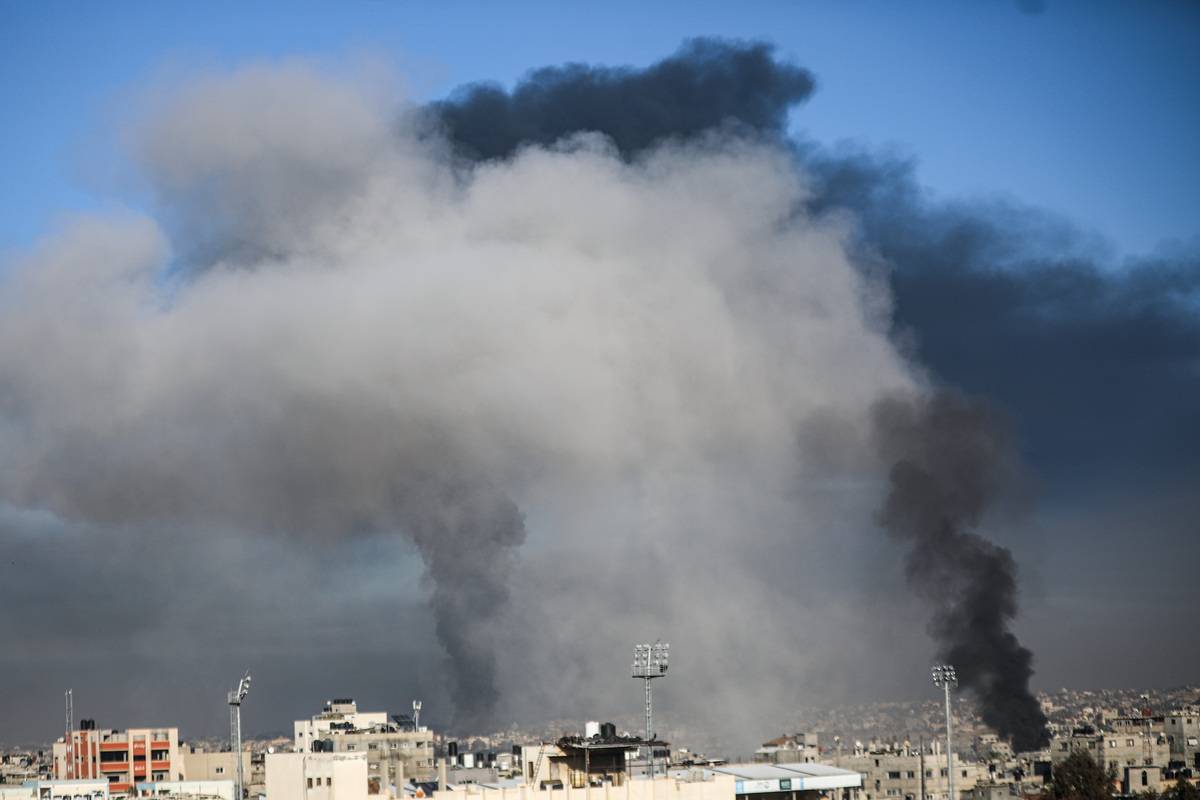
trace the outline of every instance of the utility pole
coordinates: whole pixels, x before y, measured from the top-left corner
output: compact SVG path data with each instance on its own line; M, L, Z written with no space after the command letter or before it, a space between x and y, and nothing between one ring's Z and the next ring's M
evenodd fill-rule
M939 665L932 668L933 685L944 689L946 722L947 768L947 780L948 800L956 800L954 792L953 757L952 744L952 723L950 693L952 687L956 687L958 683L954 665Z

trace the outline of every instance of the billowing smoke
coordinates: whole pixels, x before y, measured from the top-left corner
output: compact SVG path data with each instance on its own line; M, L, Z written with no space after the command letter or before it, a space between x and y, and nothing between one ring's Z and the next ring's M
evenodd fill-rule
M904 690L877 658L880 646L923 666L925 646L874 613L894 571L871 537L881 443L941 479L939 453L959 401L876 401L928 393L910 352L927 355L939 377L980 389L973 367L995 363L1006 387L1042 385L1020 369L1071 370L1095 414L1135 353L1105 343L1133 342L1167 356L1164 368L1143 376L1188 414L1197 390L1195 318L1181 312L1198 273L1175 259L1137 267L1125 282L1102 271L1058 225L1032 226L1030 214L927 204L904 164L828 152L788 139L789 109L812 92L813 78L761 45L699 41L646 70L569 67L535 72L511 92L480 85L423 108L396 101L389 89L291 64L252 67L172 87L128 133L155 213L81 218L5 272L0 325L0 535L19 539L19 557L65 582L78 573L144 646L191 663L212 651L207 632L250 651L265 638L273 664L297 665L317 652L337 675L305 684L327 692L373 669L391 687L395 639L424 644L421 615L404 606L380 613L369 599L403 594L376 583L381 559L407 582L406 557L418 559L460 729L501 721L614 714L639 702L624 673L632 641L669 637L678 660L661 690L673 718L699 721L738 747L782 728L797 701ZM957 515L954 542L995 581L963 584L939 601L935 638L970 624L947 609L991 601L1002 634L1015 612L1014 574L1003 552L971 534L981 511ZM41 628L29 632L11 595L0 606L0 634L19 645L1 656L31 675L45 666L42 633L72 629L78 595L43 595ZM979 693L1026 697L1029 657L1016 643L989 653L945 652ZM1001 459L979 464L984 498L1009 464L1001 434L979 433ZM146 614L124 596L135 581L171 601ZM1040 735L1034 718L993 723L1022 741ZM1180 457L1195 458L1195 426L1177 425ZM248 606L268 618L235 630ZM89 554L73 573L59 552ZM309 705L278 709L280 726ZM0 591L20 592L28 581L0 581ZM1064 358L1067 347L1096 357Z
M669 139L686 139L724 128L726 133L778 139L786 133L788 107L807 99L814 87L813 77L804 69L774 60L772 48L764 43L735 43L697 38L686 43L677 53L645 69L594 67L580 64L543 68L532 72L510 93L495 85L479 84L464 88L448 101L435 103L428 109L461 156L473 159L500 159L529 144L550 145L566 136L583 131L602 132L626 159Z
M939 645L939 659L955 666L961 684L978 695L982 719L1020 751L1038 750L1049 742L1047 721L1028 685L1032 672L1032 653L1020 644L1010 627L1017 612L1016 566L1009 551L990 542L976 532L987 511L1012 484L1018 462L1006 427L994 410L982 402L945 390L915 399L888 398L879 402L874 411L875 436L879 454L890 466L890 489L878 516L889 533L907 546L906 575L912 589L934 606L934 616L929 630Z
M380 536L403 536L421 562L459 729L478 729L499 719L606 712L631 688L624 673L631 642L666 634L684 660L671 677L683 697L721 697L699 711L745 744L782 722L775 700L749 702L728 690L730 674L740 669L793 696L803 689L797 666L813 659L803 639L758 635L758 625L835 631L846 619L825 616L820 581L763 580L780 554L803 544L808 558L819 557L835 503L819 482L824 462L795 448L810 421L837 408L850 433L835 446L845 464L861 459L871 399L915 385L907 364L887 339L887 290L846 258L844 223L810 220L801 211L807 188L785 148L730 133L664 145L626 161L606 138L581 135L493 162L466 164L429 131L425 114L364 87L293 64L206 77L169 91L130 133L140 170L157 202L155 218L130 215L79 219L11 269L0 297L0 498L28 514L45 512L111 542L155 542L147 555L158 569L197 552L193 537L295 540L316 562ZM287 609L248 580L228 602L266 608L300 630L311 608L340 603L356 586L314 586L307 568L295 579ZM168 583L160 630L167 631L190 604L220 605L220 598L180 597ZM363 646L322 628L298 640L309 651ZM373 637L403 638L380 621ZM275 592L287 575L261 580Z

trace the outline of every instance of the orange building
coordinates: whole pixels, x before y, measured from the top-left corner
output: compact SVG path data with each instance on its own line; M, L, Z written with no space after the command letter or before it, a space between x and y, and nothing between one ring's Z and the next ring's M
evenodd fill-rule
M61 739L54 744L54 774L57 779L106 779L112 794L132 794L135 783L185 779L183 760L179 749L178 728L151 728L120 730L95 729L94 720L83 720L79 730L72 731L69 742Z

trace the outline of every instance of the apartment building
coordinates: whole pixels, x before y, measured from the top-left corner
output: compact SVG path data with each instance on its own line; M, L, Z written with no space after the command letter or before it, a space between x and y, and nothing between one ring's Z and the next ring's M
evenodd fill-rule
M1130 728L1119 731L1097 731L1091 728L1079 728L1068 734L1054 737L1050 743L1051 764L1059 763L1076 751L1088 752L1104 767L1114 766L1119 774L1124 766L1166 765L1171 757L1170 745L1165 734Z
M1169 746L1170 760L1193 769L1200 769L1200 707L1190 706L1171 712L1164 717L1164 728Z
M94 720L83 720L79 729L71 732L70 739L60 738L53 746L54 777L59 780L106 780L111 795L124 796L131 794L138 782L181 780L186 776L180 753L177 728L141 728L124 730L96 729Z
M833 757L829 762L840 768L856 771L863 775L862 800L920 800L923 796L927 800L947 800L947 764L944 752L926 752L923 757L919 751L909 749L900 751L866 752ZM989 780L989 772L985 764L962 760L954 753L953 760L955 795L959 797L975 788L978 783Z
M353 698L329 700L320 713L307 720L299 720L294 723L294 748L296 753L365 753L369 778L382 788L393 785L398 786L411 780L430 781L435 778L434 737L428 728L390 719L386 712L359 712Z

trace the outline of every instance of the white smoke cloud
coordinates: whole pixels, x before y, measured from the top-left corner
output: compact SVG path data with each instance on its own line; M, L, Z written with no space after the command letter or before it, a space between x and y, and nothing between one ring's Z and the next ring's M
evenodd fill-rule
M159 201L155 216L81 219L10 269L0 295L0 499L95 526L234 531L296 538L297 545L380 530L408 535L431 567L434 599L464 641L442 643L469 663L454 685L460 691L494 664L502 697L493 719L605 713L632 689L622 677L633 641L663 635L679 657L667 690L681 716L722 723L745 738L764 734L799 688L826 685L829 647L858 648L833 632L856 623L847 537L868 522L877 497L866 441L868 408L883 394L913 389L919 380L886 337L887 288L850 263L839 226L803 217L804 180L784 152L718 137L697 146L665 146L633 164L623 163L600 138L585 136L480 167L456 166L410 108L295 63L210 77L178 88L138 128L136 155ZM507 501L525 514L523 539Z

